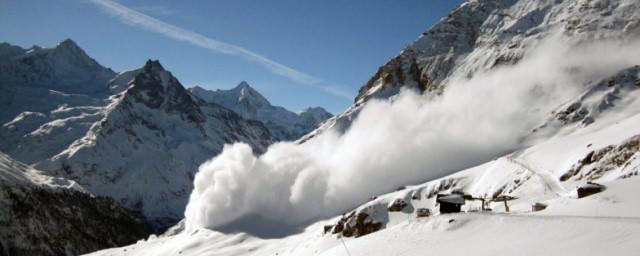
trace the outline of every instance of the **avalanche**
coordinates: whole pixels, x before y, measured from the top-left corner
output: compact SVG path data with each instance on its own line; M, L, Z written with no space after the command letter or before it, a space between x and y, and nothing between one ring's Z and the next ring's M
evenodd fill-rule
M610 171L613 175L596 181L608 187L604 192L578 200L575 188L587 181L560 182L558 178L563 172L582 159L591 150L624 143L628 138L640 133L640 113L625 120L602 127L590 127L576 134L550 139L545 142L468 169L425 183L380 196L358 207L353 211L370 213L378 221L383 221L386 229L358 238L348 237L324 232L324 225L334 225L340 217L324 220L311 225L299 234L277 239L261 239L243 233L227 234L203 228L160 237L153 236L134 245L98 252L92 255L317 255L347 255L345 248L353 255L420 255L425 253L459 255L467 255L472 252L477 255L599 255L605 253L624 255L640 249L640 245L636 242L640 236L640 203L635 197L640 191L640 177L636 175L640 168L640 155L637 150L629 161ZM490 195L505 189L518 198L510 204L511 212L506 214L502 203L491 203L492 212L476 212L481 207L476 203L468 203L463 207L464 213L417 218L415 211L388 212L387 207L399 198L405 200L412 209L427 207L438 211L430 195L460 190L477 196ZM548 206L544 211L532 212L531 208L534 203L543 203ZM629 178L620 179L628 173L637 173Z
M142 68L118 74L100 65L69 39L52 48L35 47L27 49L0 43L0 143L0 180L0 252L19 250L25 254L77 254L108 246L120 246L148 232L147 228L114 201L89 194L108 196L160 226L185 218L162 235L153 235L128 246L95 252L90 255L484 255L628 255L640 250L640 176L640 2L636 0L469 0L431 27L376 72L361 89L348 110L320 124L329 115L318 108L299 115L273 106L245 83L230 91L207 92L198 88L188 90L156 61L150 61ZM440 195L456 194L464 202L459 213L441 214ZM578 187L602 186L604 191L579 199ZM322 126L293 142L271 143L278 139L296 139L317 125ZM509 207L498 198L510 198Z
M634 196L640 191L640 136L639 65L640 3L627 0L584 0L570 1L504 0L498 1L470 0L442 19L381 68L361 89L352 106L296 143L277 143L258 157L245 144L227 145L221 154L202 165L196 177L184 221L165 235L150 238L133 245L99 252L93 255L421 255L425 254L448 255L600 255L606 253L628 255L640 249L640 206ZM482 211L480 200L466 201L460 214L439 214L438 194L460 193L489 201L489 211ZM594 181L606 188L603 192L578 199L577 188ZM508 212L503 202L494 202L499 197L511 197ZM432 216L417 218L418 209L429 209Z
M200 167L185 215L187 228L211 228L221 230L239 230L262 236L262 230L272 225L293 230L320 218L326 218L356 206L365 199L413 182L429 180L472 166L545 139L562 129L551 124L535 133L530 132L546 121L550 113L582 92L599 85L602 78L615 76L617 72L630 66L639 56L628 52L640 46L639 40L616 47L622 51L610 51L604 46L619 45L617 41L602 41L571 48L567 38L553 36L530 50L518 64L495 69L470 79L453 79L444 93L437 97L416 95L410 91L403 91L391 101L370 101L361 111L358 117L344 134L325 133L301 145L290 143L278 143L261 156L254 156L249 147L241 145L227 146L221 154ZM614 122L635 113L635 90L631 90L626 98L631 100L616 102ZM243 227L247 219L264 218L256 226ZM609 120L603 116L593 126L607 124ZM530 70L545 74L540 76ZM573 72L565 72L570 69L578 70Z

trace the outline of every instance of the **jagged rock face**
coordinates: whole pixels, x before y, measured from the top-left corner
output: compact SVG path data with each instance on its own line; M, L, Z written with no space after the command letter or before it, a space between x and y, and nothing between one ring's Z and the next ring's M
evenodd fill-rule
M287 110L282 107L274 106L258 92L250 86L247 82L243 81L236 87L230 90L221 90L211 91L198 87L190 88L191 93L206 102L218 104L235 112L246 119L255 120L264 123L272 135L279 140L295 140L315 129L323 122L333 116L321 107L308 108L298 114Z
M41 175L35 170L0 153L0 255L77 255L109 247L126 245L146 236L150 233L150 229L138 219L111 199L92 196L86 193L75 183L61 179Z
M136 75L132 82L135 86L126 92L138 102L145 104L148 108L155 109L163 109L169 113L177 113L183 115L183 117L194 123L201 123L206 121L204 116L200 110L199 105L191 97L188 91L179 83L177 79L167 72L164 69L158 61L149 61L144 67L142 72Z
M441 82L451 74L458 58L474 50L475 43L482 31L482 26L490 15L496 10L505 8L517 1L471 1L455 10L427 31L416 41L405 49L397 56L381 67L376 73L360 90L354 102L361 102L371 98L387 98L398 93L400 87L408 87L418 89L422 91L438 91Z
M127 208L142 214L159 228L174 224L183 217L183 212L193 185L193 178L200 164L221 152L224 143L247 142L258 154L274 141L267 129L259 122L245 120L231 111L217 105L200 102L193 96L167 71L156 61L149 61L131 81L126 91L113 97L110 104L104 109L105 117L94 124L85 136L77 140L67 149L50 159L36 164L39 168L77 181L93 193L114 198Z

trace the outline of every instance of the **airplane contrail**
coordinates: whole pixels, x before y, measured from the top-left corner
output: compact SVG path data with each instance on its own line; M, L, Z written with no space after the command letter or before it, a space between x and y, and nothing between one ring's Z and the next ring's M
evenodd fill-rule
M273 73L289 79L295 82L320 88L325 91L334 95L349 99L354 98L351 94L344 91L344 90L325 81L272 60L262 55L239 46L216 40L195 32L184 29L157 19L127 7L111 0L91 0L108 13L118 18L123 22L129 25L146 30L177 40L185 42L216 52L236 56L261 65Z

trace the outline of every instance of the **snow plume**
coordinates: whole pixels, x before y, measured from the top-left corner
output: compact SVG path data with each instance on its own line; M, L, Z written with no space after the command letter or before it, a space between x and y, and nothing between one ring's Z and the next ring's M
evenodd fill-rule
M346 133L340 135L328 132L304 144L280 143L271 146L265 154L257 157L246 144L227 145L220 155L203 164L195 178L195 187L186 210L187 230L203 227L216 229L239 223L243 218L294 226L301 226L315 220L339 214L366 201L369 197L393 190L402 185L415 184L442 176L489 160L506 152L526 145L525 139L532 129L550 115L550 111L585 89L585 84L601 79L635 63L639 58L638 43L601 42L577 47L564 38L554 37L539 44L516 65L500 68L487 73L475 75L472 79L451 79L443 95L430 98L404 90L393 101L370 101Z

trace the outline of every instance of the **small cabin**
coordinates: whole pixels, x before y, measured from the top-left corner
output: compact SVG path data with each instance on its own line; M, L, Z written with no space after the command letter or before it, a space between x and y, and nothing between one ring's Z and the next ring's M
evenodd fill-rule
M591 182L586 183L588 184L578 187L577 190L578 198L583 198L594 194L599 193L605 190L605 186L603 185Z
M464 195L458 194L451 194L447 195L443 194L438 194L436 198L436 202L439 203L440 211L441 214L450 213L457 213L461 211L461 206L465 204L465 200Z

